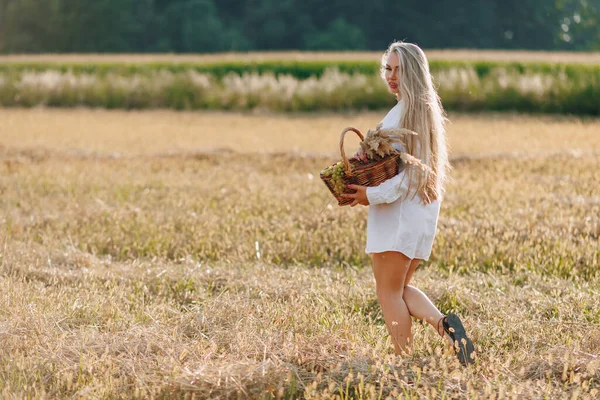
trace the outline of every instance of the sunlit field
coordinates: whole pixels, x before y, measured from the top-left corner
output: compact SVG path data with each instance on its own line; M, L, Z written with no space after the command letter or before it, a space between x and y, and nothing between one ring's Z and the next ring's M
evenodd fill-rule
M354 52L309 52L287 51L235 53L199 54L115 54L109 55L101 54L11 55L0 55L0 62L72 62L77 63L122 62L195 62L279 60L283 59L296 60L329 60L333 59L346 60L377 60L386 49L382 48L380 52L376 51ZM562 62L592 64L600 63L600 52L560 52L526 51L476 50L446 50L424 49L430 60L471 60L535 62Z
M565 117L533 117L511 114L450 114L449 137L453 172L442 209L432 258L418 269L412 282L428 294L442 311L460 313L479 354L475 366L463 369L432 328L414 321L413 353L404 357L395 356L377 303L369 257L364 253L367 207L339 208L319 178L320 169L339 159L339 134L344 127L372 128L383 116L383 112L288 114L154 111L58 110L0 108L0 398L341 398L569 398L598 399L600 387L600 120ZM359 141L348 134L345 147L350 154Z

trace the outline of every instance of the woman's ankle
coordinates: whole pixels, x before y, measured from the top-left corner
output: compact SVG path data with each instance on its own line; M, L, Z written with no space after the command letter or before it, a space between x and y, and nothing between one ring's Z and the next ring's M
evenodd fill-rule
M446 316L441 316L443 317L440 317L436 325L436 329L438 334L443 338L444 338L444 330L443 321L445 317Z

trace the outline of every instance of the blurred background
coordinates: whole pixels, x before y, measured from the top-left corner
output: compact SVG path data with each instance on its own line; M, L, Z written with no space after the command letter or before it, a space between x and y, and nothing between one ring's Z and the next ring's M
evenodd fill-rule
M129 109L188 109L294 111L387 109L394 101L377 77L380 55L394 39L416 43L427 52L435 82L448 111L509 111L587 115L600 115L600 53L594 51L600 49L600 0L487 0L466 2L453 0L431 3L413 0L389 1L245 0L0 0L0 105L7 107L72 107L76 106Z
M361 1L357 0L211 0L0 0L0 51L5 53L126 52L160 52L193 53L259 50L379 50L386 47L392 39L414 42L425 48L526 49L531 50L600 50L600 2L596 0L446 0L433 3L417 0L390 1L386 0Z

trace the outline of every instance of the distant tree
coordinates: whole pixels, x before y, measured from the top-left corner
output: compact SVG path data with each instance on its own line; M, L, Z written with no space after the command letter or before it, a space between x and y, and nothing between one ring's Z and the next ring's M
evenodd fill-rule
M171 46L175 51L184 52L199 52L206 51L211 52L223 50L224 46L224 35L226 30L222 22L218 17L214 3L210 0L189 0L176 2L166 7L165 11L164 28L164 32L169 39Z
M600 1L586 0L581 1L565 0L556 0L556 8L562 11L559 21L559 28L554 36L555 44L558 48L571 49L594 50L600 50Z
M5 31L4 24L4 18L9 0L0 0L0 50L1 52L4 47L4 29Z
M252 43L246 38L241 29L237 27L231 27L223 32L221 40L221 49L225 51L247 51L252 49L253 47Z
M143 28L141 22L136 19L135 7L139 0L96 0L92 2L86 2L79 0L53 0L55 4L56 16L53 21L53 44L50 51L74 52L129 52L136 44L136 34L140 35ZM41 0L42 4L47 0Z
M54 1L26 0L19 0L17 1L7 1L3 4L2 25L4 38L3 39L4 50L8 52L20 53L35 52L43 52L52 47L55 39L55 34L52 28L52 21L56 18Z
M161 23L159 15L156 11L156 0L135 0L132 5L131 16L133 25L130 29L129 35L131 35L129 42L132 48L142 52L153 52L170 51L168 45L161 41L162 36L161 29Z
M482 0L466 2L462 0L442 0L434 2L419 0L327 0L38 0L0 0L0 52L206 52L240 50L310 49L314 50L383 49L393 40L405 40L416 43L425 48L491 48L549 50L553 49L574 50L600 49L600 0Z
M324 32L308 32L305 36L305 44L304 48L308 50L361 50L366 48L366 40L362 30L358 27L350 24L342 18L336 18Z
M246 7L245 5L246 1L234 0L219 0L218 3L217 10L218 16L227 28L223 34L223 50L239 51L250 50L252 47L252 42L244 32L245 11Z
M247 0L239 5L244 8L244 16L241 22L244 35L252 42L254 47L258 49L272 50L277 49L301 49L303 45L302 39L304 32L313 30L312 15L308 13L304 13L296 8L300 0Z

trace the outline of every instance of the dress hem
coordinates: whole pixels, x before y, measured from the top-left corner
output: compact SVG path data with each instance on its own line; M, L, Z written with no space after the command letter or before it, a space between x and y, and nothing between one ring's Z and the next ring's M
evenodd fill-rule
M400 252L408 258L412 260L413 259L419 259L424 261L428 261L430 257L430 254L425 257L426 256L420 256L416 254L413 256L409 255L408 252L394 248L390 248L378 249L375 251L367 248L365 251L366 254L379 253L390 251Z

